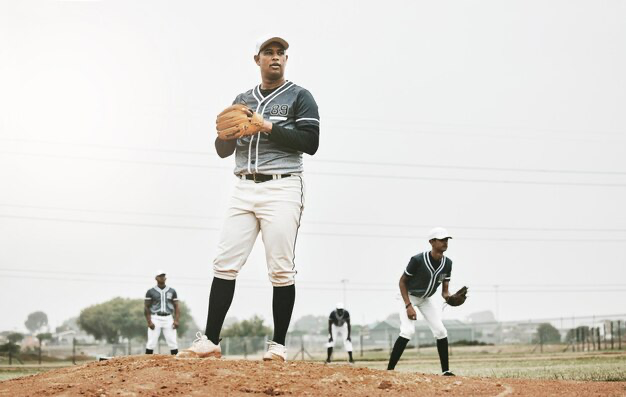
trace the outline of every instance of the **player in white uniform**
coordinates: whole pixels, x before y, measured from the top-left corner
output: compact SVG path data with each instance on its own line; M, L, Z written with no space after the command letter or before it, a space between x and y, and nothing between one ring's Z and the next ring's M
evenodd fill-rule
M352 365L354 362L352 354L353 348L351 340L351 330L350 315L348 311L344 309L344 303L340 302L336 304L336 309L331 312L328 323L329 331L329 339L327 345L327 356L326 363L330 363L335 342L341 336L343 340L343 345L349 356L349 361Z
M230 204L220 238L214 264L214 277L211 289L205 335L199 334L191 347L180 352L180 357L221 357L219 337L224 320L234 296L236 277L247 259L260 231L265 247L268 275L273 287L273 307L274 334L263 360L286 360L285 340L295 301L295 247L303 209L305 192L302 157L303 153L314 155L319 145L319 115L317 105L309 91L285 79L284 74L288 57L286 53L289 45L282 37L268 36L258 41L254 58L261 71L261 84L237 96L233 103L245 104L264 118L262 132L234 140L223 140L216 138L215 145L218 155L223 158L235 154L235 175L238 179Z
M166 273L162 270L158 270L155 278L158 285L148 290L146 294L144 312L148 325L146 350L146 354L152 354L158 343L158 340L162 331L172 355L178 354L177 335L177 328L179 324L179 319L180 313L178 303L178 298L176 290L165 285Z

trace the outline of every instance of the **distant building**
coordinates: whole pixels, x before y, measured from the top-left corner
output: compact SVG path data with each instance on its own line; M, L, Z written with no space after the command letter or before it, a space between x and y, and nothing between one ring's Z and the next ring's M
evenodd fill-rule
M400 330L399 321L391 317L386 320L370 326L368 345L374 345L386 348L399 336ZM448 338L450 343L464 340L468 341L475 340L473 327L458 320L442 320L448 332ZM431 345L436 342L427 323L423 320L419 320L415 322L415 328L416 332L411 343L418 343L421 345Z

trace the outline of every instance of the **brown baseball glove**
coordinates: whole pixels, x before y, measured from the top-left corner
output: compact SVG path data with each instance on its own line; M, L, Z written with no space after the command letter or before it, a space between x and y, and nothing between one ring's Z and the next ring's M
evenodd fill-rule
M253 111L243 104L235 104L227 108L218 115L216 121L216 126L218 137L223 140L227 140L236 139L245 136L255 134L261 130L264 120L261 115Z
M454 294L449 296L446 300L446 303L451 306L458 306L462 305L465 301L467 297L466 293L467 295L468 288L465 286L460 289Z

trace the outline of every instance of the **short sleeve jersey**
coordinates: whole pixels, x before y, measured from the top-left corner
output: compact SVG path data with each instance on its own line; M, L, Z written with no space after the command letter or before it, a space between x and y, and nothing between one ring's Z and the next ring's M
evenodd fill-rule
M239 103L244 104L274 124L290 129L312 125L319 126L320 120L317 104L310 92L287 80L284 84L265 96L261 92L260 85L244 93L238 95L233 103ZM235 175L256 173L265 174L276 174L299 173L303 171L302 152L288 148L270 140L265 133L259 133L237 139L236 146L236 163L234 171Z
M350 316L348 311L347 310L343 310L343 314L339 315L337 310L333 310L330 315L329 319L333 325L339 327L343 326L346 321L350 320Z
M437 290L440 284L444 281L449 281L451 277L452 260L444 256L438 261L434 260L430 252L423 252L412 257L404 272L408 278L407 287L409 294L422 298L426 298L432 296Z
M163 289L156 286L147 291L145 298L145 301L150 303L150 310L152 314L161 313L165 313L174 314L174 301L178 301L176 290L167 286Z

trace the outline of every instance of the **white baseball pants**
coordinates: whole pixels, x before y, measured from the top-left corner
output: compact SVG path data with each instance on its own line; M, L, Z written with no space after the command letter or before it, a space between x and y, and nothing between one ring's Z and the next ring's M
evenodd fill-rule
M235 187L223 227L213 266L215 277L228 280L234 280L245 263L253 247L259 232L261 232L265 250L269 278L273 286L288 286L293 284L296 272L294 263L296 239L304 206L305 186L301 175L294 175L289 177L257 183L251 180L239 180Z
M442 339L447 337L447 331L443 324L441 316L441 311L432 300L432 298L420 298L410 295L409 296L410 302L421 313L432 332L435 339ZM415 320L408 319L407 311L402 297L398 294L398 305L401 324L400 329L400 336L410 340L415 332Z
M159 316L152 314L151 319L155 326L154 330L148 327L148 338L146 346L146 349L153 350L156 348L161 332L163 332L164 337L170 350L178 349L177 338L177 330L173 328L173 319L172 315L166 316Z
M348 328L347 323L345 323L339 327L333 324L331 326L331 334L333 338L333 341L327 343L327 347L334 347L337 340L340 335L343 340L344 349L348 352L353 352L353 346L351 341L347 340L348 334Z

